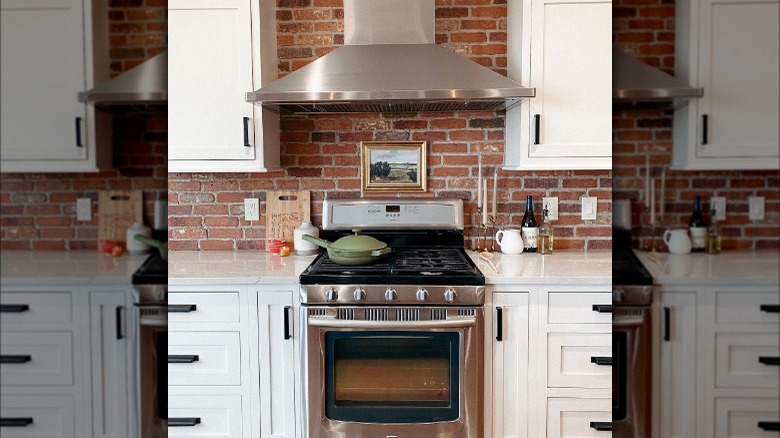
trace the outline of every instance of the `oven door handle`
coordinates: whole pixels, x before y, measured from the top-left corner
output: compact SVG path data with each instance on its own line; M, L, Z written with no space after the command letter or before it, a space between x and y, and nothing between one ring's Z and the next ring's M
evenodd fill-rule
M372 330L422 329L451 328L460 328L474 326L477 324L476 318L460 318L453 320L436 320L414 321L377 321L355 320L343 320L327 318L311 318L307 321L309 326L332 328L342 328Z

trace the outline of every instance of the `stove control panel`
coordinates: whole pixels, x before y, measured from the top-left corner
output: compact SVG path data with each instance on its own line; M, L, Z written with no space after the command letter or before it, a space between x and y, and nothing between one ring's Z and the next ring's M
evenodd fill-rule
M391 302L396 300L397 298L397 294L396 290L389 288L385 291L385 292L384 296L386 301L390 301Z
M447 288L444 293L444 299L449 303L454 303L457 297L457 293L454 289L450 288Z
M327 302L334 302L338 300L338 292L333 288L328 288L324 293L324 297Z
M365 300L366 296L366 294L365 290L361 288L356 288L353 293L353 297L355 301L361 301Z
M429 294L427 290L425 289L418 289L416 293L416 297L417 301L422 302L424 302L428 300Z
M471 305L480 306L484 304L485 298L485 286L449 286L427 285L423 286L405 285L300 285L300 303L307 304L348 305L363 304L370 305L374 304L393 305L418 305L422 303L429 305L439 305L448 306L452 305L467 306Z

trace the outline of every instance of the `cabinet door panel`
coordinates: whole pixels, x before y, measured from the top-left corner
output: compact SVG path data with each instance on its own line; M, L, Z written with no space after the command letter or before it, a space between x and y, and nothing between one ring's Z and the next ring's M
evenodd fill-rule
M501 311L501 341L496 340L499 327L496 323L493 332L493 434L494 438L524 437L528 435L529 397L528 376L529 297L527 293L493 293L494 319L497 318L497 308Z
M611 437L612 432L597 430L594 423L611 423L612 416L610 399L559 399L554 398L548 399L547 418L547 438Z
M759 422L772 422L777 423L780 418L780 402L777 398L773 399L750 399L728 398L715 398L715 416L710 420L714 421L715 438L764 438L777 437L777 432L763 429L759 426Z
M130 392L127 388L127 360L128 354L127 347L128 325L126 324L128 312L125 306L125 293L109 292L90 292L90 333L92 353L93 405L93 432L95 438L120 438L128 436L128 400Z

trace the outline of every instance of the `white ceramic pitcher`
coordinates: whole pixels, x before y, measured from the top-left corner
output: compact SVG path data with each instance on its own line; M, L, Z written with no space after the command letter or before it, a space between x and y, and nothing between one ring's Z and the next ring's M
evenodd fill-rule
M508 228L508 229L497 231L495 238L500 247L502 252L506 254L522 254L524 246L522 237L521 230Z
M672 254L687 254L691 252L692 245L687 229L671 229L665 231L663 235L663 240Z

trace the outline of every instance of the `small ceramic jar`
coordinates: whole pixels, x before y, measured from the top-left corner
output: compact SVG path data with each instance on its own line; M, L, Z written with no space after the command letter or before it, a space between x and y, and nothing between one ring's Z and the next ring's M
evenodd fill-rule
M315 237L319 237L319 229L313 226L310 221L303 221L301 225L294 230L294 247L296 255L313 255L319 253L319 247L312 243L303 240L303 235L307 234Z

